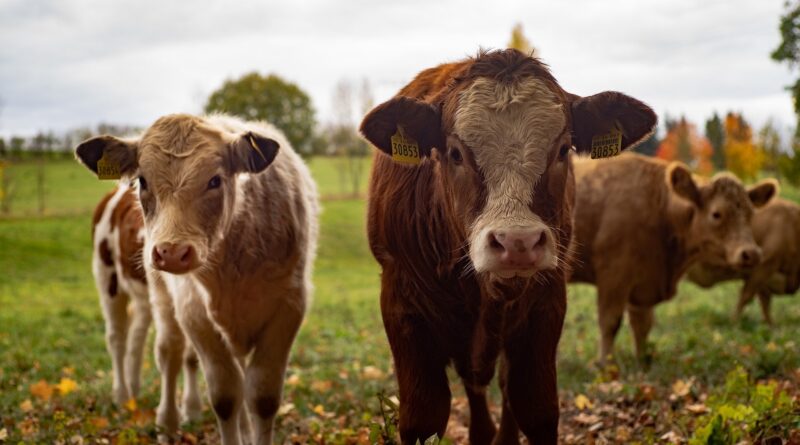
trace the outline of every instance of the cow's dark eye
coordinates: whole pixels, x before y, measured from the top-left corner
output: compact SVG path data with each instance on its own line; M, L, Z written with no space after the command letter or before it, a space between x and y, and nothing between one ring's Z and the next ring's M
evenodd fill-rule
M712 218L716 221L721 219L722 217L722 216L721 212L717 211L714 211L712 214Z
M455 165L459 165L461 164L463 160L462 155L460 150L456 148L451 148L450 151L449 155L451 159Z
M147 182L143 176L139 176L138 178L139 186L141 191L145 191L148 190L148 186Z
M566 160L571 150L571 146L569 145L564 145L560 148L558 158L559 156L559 160Z
M216 175L209 180L208 184L208 188L209 190L219 188L221 185L221 179L219 175Z

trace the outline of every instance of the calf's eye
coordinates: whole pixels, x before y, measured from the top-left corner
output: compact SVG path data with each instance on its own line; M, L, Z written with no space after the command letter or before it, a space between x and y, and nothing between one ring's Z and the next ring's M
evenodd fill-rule
M148 185L147 182L143 176L139 176L138 179L140 190L145 191L148 189Z
M571 145L563 145L560 149L558 154L559 160L563 160L562 161L566 159L571 149Z
M716 211L712 213L712 218L715 220L717 220L721 219L722 216L720 212L718 211Z
M221 179L219 175L216 175L210 179L208 183L208 188L209 190L219 188L221 185Z
M450 151L450 157L454 163L455 165L459 165L462 163L463 159L460 150L456 149L457 148L452 148Z

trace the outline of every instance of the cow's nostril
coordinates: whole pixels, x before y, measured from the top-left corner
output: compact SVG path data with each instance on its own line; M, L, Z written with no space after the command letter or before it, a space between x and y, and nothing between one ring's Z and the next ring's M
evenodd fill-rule
M498 240L494 233L489 233L489 247L495 250L505 250L505 248Z
M747 263L751 262L750 261L751 256L749 255L747 251L746 251L742 253L742 258L743 262Z
M539 247L544 247L547 240L547 237L545 232L542 232L540 235L539 240L535 243L534 248Z

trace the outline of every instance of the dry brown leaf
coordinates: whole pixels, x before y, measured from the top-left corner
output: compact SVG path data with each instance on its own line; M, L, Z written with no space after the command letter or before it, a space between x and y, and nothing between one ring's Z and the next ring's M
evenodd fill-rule
M705 404L701 403L694 403L696 404L692 404L686 405L686 409L690 412L694 414L701 414L705 413L709 411L708 407Z
M318 392L323 393L330 391L333 385L333 382L329 380L325 380L321 381L315 381L311 383L311 389Z
M377 380L383 378L384 372L378 368L370 365L371 366L365 366L362 371L362 377L369 380Z
M575 397L574 402L575 406L580 410L589 409L593 409L594 405L588 397L582 394L580 394Z
M34 407L33 408L33 404L30 399L27 399L22 402L19 404L21 410L26 413L32 411Z
M582 412L573 417L573 420L581 424L587 425L591 425L596 423L601 420L599 416L593 414L589 414Z
M30 386L30 393L34 396L38 398L43 401L47 401L51 398L55 388L44 380L40 380Z

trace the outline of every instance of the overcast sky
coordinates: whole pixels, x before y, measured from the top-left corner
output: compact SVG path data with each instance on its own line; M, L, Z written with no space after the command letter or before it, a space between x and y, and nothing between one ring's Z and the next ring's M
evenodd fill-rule
M200 112L207 96L225 80L253 70L276 74L295 82L311 95L320 122L332 119L331 100L336 83L342 78L357 83L367 77L378 101L386 100L421 69L476 53L479 48L501 48L507 44L512 26L518 21L564 89L585 96L608 89L623 91L648 103L661 115L686 116L700 125L714 111L739 110L758 127L771 117L784 129L794 122L790 97L783 87L792 82L792 72L768 58L779 41L778 24L784 0L643 0L473 1L441 0L238 1L90 0L0 0L0 135L29 134L42 129L60 131L101 122L147 126L163 113Z

